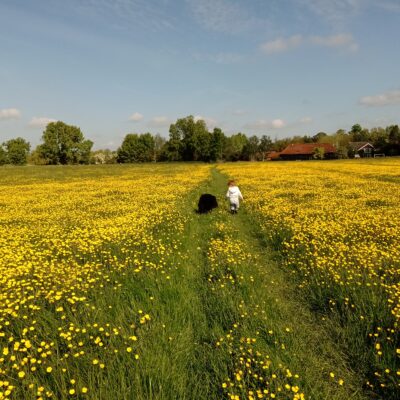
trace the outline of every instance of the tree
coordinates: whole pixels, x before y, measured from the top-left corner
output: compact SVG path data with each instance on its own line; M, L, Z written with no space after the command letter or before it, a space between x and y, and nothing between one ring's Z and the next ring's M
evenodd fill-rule
M254 135L249 138L248 139L242 150L242 159L247 160L253 161L257 158L256 157L259 147L260 139L256 136Z
M26 164L28 155L30 150L30 145L24 138L18 137L18 138L9 140L3 144L7 153L7 158L9 163L16 165L22 165Z
M4 165L8 163L8 156L6 150L2 147L4 146L0 145L0 165Z
M323 147L316 147L314 150L313 154L313 158L315 159L322 160L324 158L325 150Z
M211 135L208 131L205 122L202 120L195 121L193 116L189 116L177 120L175 124L171 124L170 129L171 154L173 154L175 159L181 159L185 161L208 161L210 158ZM173 153L179 152L179 157Z
M326 138L328 136L327 133L323 132L318 132L317 134L312 137L312 142L316 143L320 143L323 142L324 138Z
M182 161L182 136L180 130L176 129L175 128L174 124L170 124L169 139L163 147L162 155L162 159L168 161Z
M400 130L398 125L392 125L387 128L388 134L389 143L391 144L398 145L400 144Z
M155 144L153 136L149 132L144 134L127 134L125 137L121 146L117 151L117 161L121 163L144 162L153 161L154 159Z
M159 134L156 134L154 138L154 161L158 161L163 158L162 157L162 156L166 142L166 139Z
M389 141L386 151L387 151L389 155L399 155L400 153L400 130L398 125L387 126L386 130L388 134L388 143Z
M43 158L41 154L38 150L39 145L35 150L32 151L28 158L28 162L29 164L38 165L45 165L47 164L46 159Z
M90 153L93 143L89 140L85 140L80 128L74 126L68 125L61 121L53 122L48 124L42 136L43 144L39 145L37 149L41 157L46 160L46 164L50 164L54 165L59 164L88 164L90 160Z
M384 149L387 145L389 141L389 137L387 132L384 128L380 127L375 127L370 130L370 140L374 147L379 150Z
M108 149L102 149L94 151L91 154L90 164L112 164L116 163L117 159L117 153Z
M369 133L367 129L363 129L360 124L356 124L352 126L350 133L352 137L352 141L356 142L367 141L369 140Z
M215 127L211 135L210 155L210 159L211 161L215 161L222 160L223 156L223 151L225 144L226 138L224 134L220 128Z
M270 137L266 135L263 135L260 140L259 147L259 151L261 154L262 161L264 161L266 153L272 150L272 141Z
M242 153L244 146L248 143L248 139L246 135L242 133L238 133L234 135L231 135L233 136L227 138L226 143L226 145L224 149L224 158L229 161L237 161L241 159Z

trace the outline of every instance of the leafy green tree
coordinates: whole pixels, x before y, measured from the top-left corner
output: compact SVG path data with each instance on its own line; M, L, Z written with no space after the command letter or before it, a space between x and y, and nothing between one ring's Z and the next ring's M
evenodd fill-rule
M396 145L400 144L400 130L398 125L392 125L387 128L388 134L388 139L390 144L392 144Z
M211 145L211 135L208 131L205 122L202 120L195 121L193 116L189 116L177 120L175 124L171 124L170 131L171 153L179 152L179 157L174 155L175 160L180 159L186 161L209 161L211 153L210 149Z
M3 144L7 153L7 158L9 163L16 165L22 165L26 164L28 155L30 150L30 145L24 138L18 137L18 138L9 140Z
M261 158L264 162L266 153L272 150L273 149L273 145L272 141L270 137L266 135L263 135L260 140L259 147L258 149L261 154Z
M162 160L169 161L182 161L182 136L180 130L174 128L174 124L171 124L169 132L169 139L163 147L161 155Z
M312 142L317 143L322 143L324 140L328 135L327 133L323 132L318 132L317 134L312 137Z
M154 159L155 144L153 136L149 132L144 134L127 134L125 137L121 146L117 151L117 161L121 163L146 162L153 161Z
M388 136L388 144L385 149L385 153L386 152L390 155L399 155L400 153L400 130L398 125L391 125L393 126L388 126L386 129Z
M93 164L113 164L117 162L117 153L114 151L107 149L101 149L95 151L91 153L90 163Z
M249 138L248 138L247 142L244 146L242 152L242 159L247 160L254 161L256 158L258 152L260 140L257 136L254 135Z
M166 139L159 134L156 134L154 137L154 161L158 161L163 159L163 152L165 147L166 141Z
M314 150L313 154L313 158L315 159L322 160L324 158L325 150L323 147L316 147Z
M379 127L375 127L370 130L370 140L373 145L376 149L384 149L387 145L389 142L389 136L387 131L383 128Z
M46 160L46 164L50 164L54 165L59 164L88 164L90 160L90 152L93 145L93 142L89 140L85 140L80 128L70 125L68 125L61 121L53 122L48 124L42 136L43 143L37 149L41 157Z
M242 133L238 133L227 138L226 143L224 150L224 158L229 161L236 161L240 160L242 155L243 149L247 143L248 139L246 135Z
M220 128L215 127L212 132L211 135L210 156L210 161L215 161L222 160L223 158L223 151L225 144L226 139L225 135Z
M367 141L369 140L369 133L367 129L363 129L360 124L354 124L351 129L350 134L352 138L352 141L356 142Z
M36 149L32 151L28 158L28 162L29 164L38 165L45 165L47 164L46 159L43 158L41 154L38 150L38 148L36 148Z
M2 147L4 146L0 145L0 165L4 165L8 163L8 156L6 150Z

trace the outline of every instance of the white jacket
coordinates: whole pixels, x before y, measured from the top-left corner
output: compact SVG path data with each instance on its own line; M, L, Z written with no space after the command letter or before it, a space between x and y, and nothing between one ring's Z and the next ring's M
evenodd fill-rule
M239 204L239 199L243 200L243 197L238 187L236 186L230 186L225 197L229 198L231 204Z

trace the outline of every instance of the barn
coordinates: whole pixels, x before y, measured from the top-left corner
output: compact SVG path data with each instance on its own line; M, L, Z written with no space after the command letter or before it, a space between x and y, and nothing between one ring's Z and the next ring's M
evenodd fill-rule
M303 143L301 144L291 144L286 147L280 154L280 158L283 160L310 160L316 158L315 156L317 152L323 153L323 159L333 159L337 158L337 150L335 146L331 144L325 143ZM320 151L317 149L321 149Z

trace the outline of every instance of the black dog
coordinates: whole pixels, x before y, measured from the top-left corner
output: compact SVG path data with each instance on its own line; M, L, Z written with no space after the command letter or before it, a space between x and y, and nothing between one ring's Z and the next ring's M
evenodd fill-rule
M198 204L198 210L197 212L201 214L206 213L212 210L213 209L218 207L218 205L217 200L215 196L210 194L202 194L200 197Z

